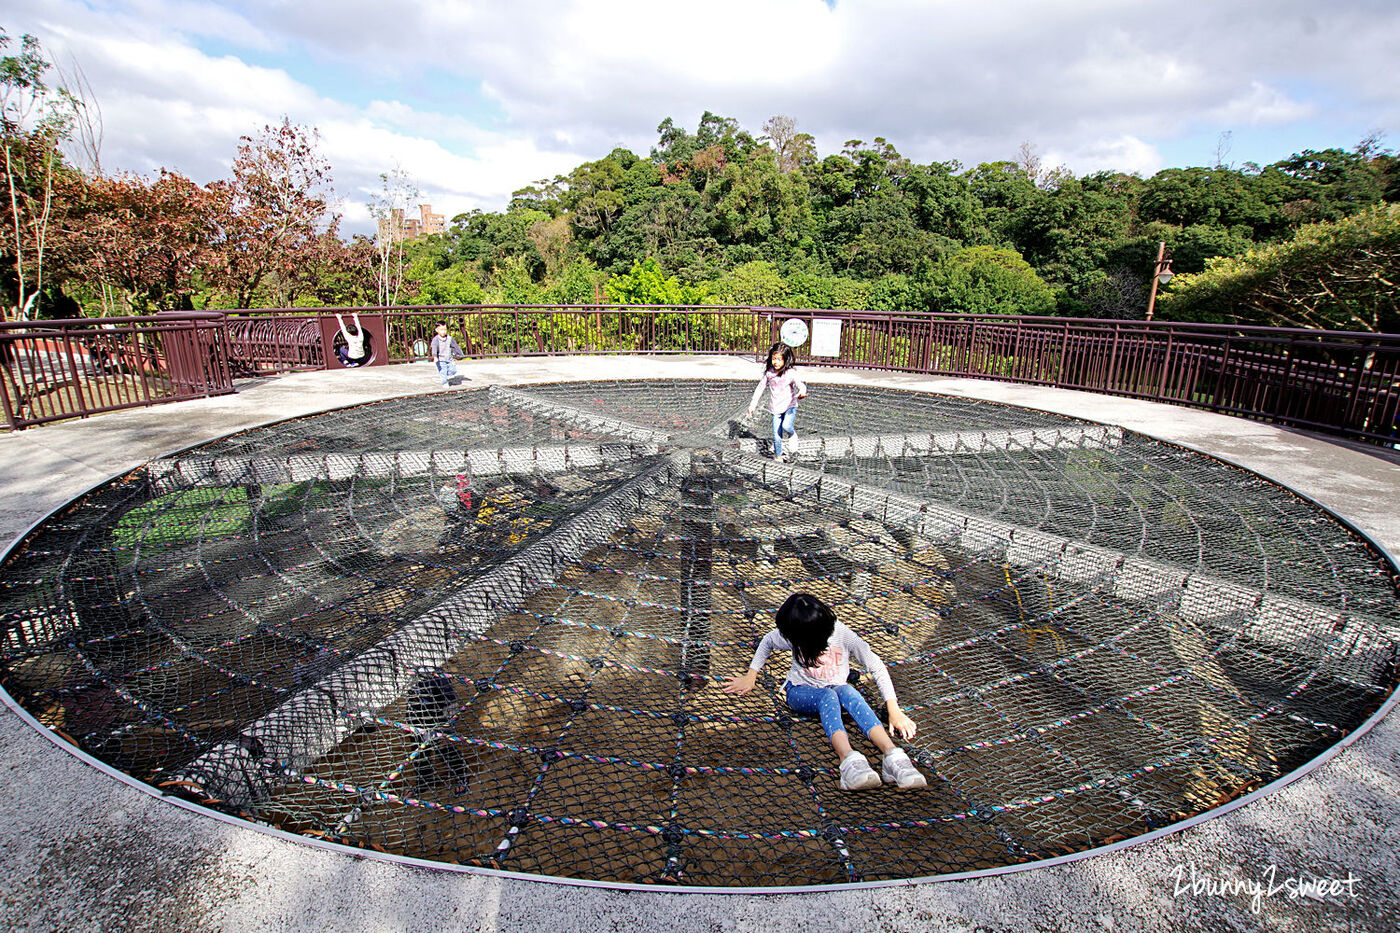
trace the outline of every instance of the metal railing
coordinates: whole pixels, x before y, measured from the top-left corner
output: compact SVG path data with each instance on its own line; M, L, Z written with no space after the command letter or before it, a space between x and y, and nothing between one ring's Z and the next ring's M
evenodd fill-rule
M425 358L437 322L446 320L469 356L481 357L581 354L669 353L678 354L751 354L771 336L770 311L741 307L695 306L604 306L552 305L530 306L484 305L480 306L348 307L228 311L231 347L236 374L247 375L324 368L327 357L322 345L320 317L334 314L384 317L388 335L387 362L404 362Z
M1400 335L1223 325L1008 316L861 314L844 319L839 365L997 379L1169 402L1379 443L1394 443L1400 406Z
M762 357L787 317L839 319L842 328L838 355L810 361L838 366L996 379L1164 401L1380 443L1394 443L1400 403L1400 335L1165 322L944 314L914 314L775 308L691 306L550 306L446 306L324 310L383 315L388 328L388 359L397 363L421 357L437 321L447 320L469 355L480 357L621 353L738 354ZM284 345L265 339L258 346L233 350L251 373L324 366L314 312L288 310L229 312L235 328L245 321L264 321L266 330L302 336Z
M1400 403L1400 335L1162 322L717 306L447 306L249 310L0 325L0 362L4 363L3 400L11 428L123 408L234 391L231 377L327 368L339 364L325 344L328 318L336 312L380 319L384 327L383 362L404 362L425 357L435 324L445 320L470 357L584 354L735 354L761 358L787 318L838 320L842 328L835 356L810 359L810 363L1021 382L1163 401L1385 444L1395 443Z
M148 317L49 320L0 324L0 398L8 426L12 429L158 403L234 392L229 361L229 342L223 314L211 312L171 312Z

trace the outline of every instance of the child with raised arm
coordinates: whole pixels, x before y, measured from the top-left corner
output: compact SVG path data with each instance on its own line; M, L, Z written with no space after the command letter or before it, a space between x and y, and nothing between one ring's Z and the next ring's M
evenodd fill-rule
M352 313L355 329L353 334L348 328L344 319L338 311L335 315L338 322L340 335L345 341L344 346L337 349L337 354L343 365L350 367L358 366L365 362L367 352L366 347L366 333L359 320L357 312Z
M723 692L742 695L752 691L759 671L774 649L791 651L792 664L784 684L788 707L801 714L818 716L840 762L840 788L852 791L876 787L883 781L904 790L926 787L927 781L903 750L897 747L861 694L847 682L852 656L873 676L887 705L890 731L906 739L915 736L916 724L902 711L884 663L856 633L837 621L831 608L810 593L793 593L776 613L777 626L760 642L746 673L732 678L723 686ZM877 775L864 755L852 749L842 718L843 708L884 755L881 772Z
M748 406L748 416L752 417L766 388L769 392L769 410L772 417L773 458L793 460L800 444L795 429L796 401L807 397L807 386L795 374L795 354L791 347L779 342L771 346L766 366ZM782 441L783 436L789 437L791 454L785 458Z

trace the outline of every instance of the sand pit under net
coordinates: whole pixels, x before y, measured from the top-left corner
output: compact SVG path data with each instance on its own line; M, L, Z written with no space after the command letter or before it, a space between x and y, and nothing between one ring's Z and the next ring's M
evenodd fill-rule
M605 883L748 888L850 884L993 870L1082 852L1154 832L1216 809L1293 771L1344 740L1395 688L1400 610L1394 568L1376 548L1326 511L1254 473L1116 428L1004 405L881 388L817 385L799 412L796 461L769 458L767 415L744 417L751 385L725 381L611 382L477 389L373 403L253 429L148 464L73 501L20 540L0 567L4 688L41 723L107 764L172 794L299 835L443 863ZM926 790L843 792L820 724L790 713L781 696L788 655L774 655L752 695L726 696L720 683L743 670L781 601L797 590L818 595L884 659L918 735L904 745L930 781ZM883 710L869 676L855 685Z

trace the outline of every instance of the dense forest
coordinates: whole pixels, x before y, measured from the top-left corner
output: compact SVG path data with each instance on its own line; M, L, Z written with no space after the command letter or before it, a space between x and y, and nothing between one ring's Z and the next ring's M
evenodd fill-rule
M1148 178L1108 171L1081 176L1042 163L1030 142L1005 160L968 167L955 161L916 163L883 138L847 141L840 152L823 155L792 118L777 115L756 132L708 111L693 132L665 118L647 155L622 149L517 191L504 210L457 215L444 233L399 244L340 234L329 165L318 150L316 131L285 121L242 139L227 178L202 185L170 169L147 176L105 172L100 159L100 119L90 87L53 82L39 42L28 36L0 64L6 217L0 243L0 282L8 318L151 312L159 309L395 304L558 303L725 304L927 312L1050 314L1122 319L1143 318L1158 242L1167 243L1176 277L1159 297L1157 318L1400 331L1396 279L1400 256L1400 160L1374 137L1347 148L1308 150L1271 163L1168 168ZM378 218L416 209L414 185L390 171L369 206Z

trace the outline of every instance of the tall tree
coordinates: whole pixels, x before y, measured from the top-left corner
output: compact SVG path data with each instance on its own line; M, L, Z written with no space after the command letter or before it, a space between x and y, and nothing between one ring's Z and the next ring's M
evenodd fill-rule
M291 304L297 273L318 245L318 236L328 224L327 210L331 189L330 163L317 151L317 131L284 119L279 126L267 126L255 137L243 136L232 166L232 180L210 186L220 209L220 231L214 247L210 284L224 291L235 308L251 307L260 289L266 288L271 305Z
M759 138L759 142L766 142L771 145L779 171L788 173L816 162L816 150L814 137L806 133L798 132L796 120L784 115L774 115L762 127L764 135Z
M61 87L54 88L45 83L45 73L50 67L35 36L23 35L18 55L0 56L0 148L3 152L5 215L3 252L7 300L4 318L22 320L31 316L44 289L46 250L56 211L62 211L66 204L55 201L55 184L66 168L60 149L69 132L74 116L73 96ZM0 28L0 50L8 47L11 40Z
M1014 250L987 246L976 246L964 249L944 259L928 277L926 282L929 307L934 311L986 314L1049 314L1056 306L1055 293Z
M419 195L419 189L407 172L399 166L390 171L380 175L381 189L372 199L369 205L370 213L377 220L378 230L375 241L378 258L376 301L380 306L397 304L404 281L405 259L404 255L405 215L410 205Z

